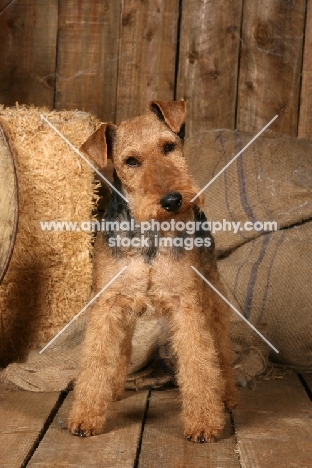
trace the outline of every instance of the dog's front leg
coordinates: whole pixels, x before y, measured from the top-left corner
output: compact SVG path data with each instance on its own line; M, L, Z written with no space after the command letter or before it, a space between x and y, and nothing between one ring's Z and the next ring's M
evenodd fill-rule
M208 328L207 321L203 310L195 298L183 298L178 310L172 313L172 345L178 359L178 381L182 397L182 418L184 425L184 433L187 438L195 442L212 442L220 433L224 425L225 420L223 400L224 388L224 380L220 370L218 357L210 330Z
M102 432L106 418L107 407L114 397L121 395L123 388L131 352L131 340L133 328L133 320L127 316L127 308L123 302L122 297L111 297L109 301L104 298L100 298L99 302L93 306L84 344L82 362L80 372L75 385L73 406L69 416L68 429L72 434L82 436L90 436Z

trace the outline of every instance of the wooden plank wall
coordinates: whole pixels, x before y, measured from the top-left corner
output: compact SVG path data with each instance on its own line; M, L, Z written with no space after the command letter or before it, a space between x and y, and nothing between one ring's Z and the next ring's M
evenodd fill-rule
M59 2L58 32L55 98L54 107L59 110L64 109L82 109L111 121L115 121L116 115L116 89L118 65L118 44L120 9L120 2L109 1L69 0Z
M241 40L240 75L238 87L237 124L239 129L256 131L278 113L279 117L272 126L272 130L291 135L297 135L299 102L302 64L302 56L306 0L287 1L263 0L259 3L252 0L245 0L244 5Z
M312 1L308 1L307 10L305 34L304 54L303 59L302 76L301 97L300 102L299 123L298 136L312 139Z
M203 128L235 128L235 113L237 97L237 86L239 62L240 38L242 11L242 0L222 0L216 9L216 2L199 0L184 0L183 7L180 40L180 49L179 70L177 84L177 99L183 99L189 102L189 121L188 130L190 135Z
M260 129L277 113L279 117L272 126L273 131L312 139L312 0L220 0L217 7L212 0L78 0L12 0L0 0L0 104L13 105L17 102L58 109L79 109L92 112L102 120L118 122L142 112L150 99L185 99L188 103L188 134L202 129L225 128L255 131Z
M179 0L166 1L162 0L145 0L144 2L135 0L124 0L122 4L122 16L119 47L119 69L117 87L116 120L118 123L132 116L138 115L146 110L147 102L160 96L165 100L174 100L175 72L175 61L177 45L177 32L179 12Z
M57 52L56 48L58 27L58 0L50 0L46 2L39 0L18 0L14 2L7 0L0 0L0 104L13 105L17 102L50 107L54 106L56 58Z

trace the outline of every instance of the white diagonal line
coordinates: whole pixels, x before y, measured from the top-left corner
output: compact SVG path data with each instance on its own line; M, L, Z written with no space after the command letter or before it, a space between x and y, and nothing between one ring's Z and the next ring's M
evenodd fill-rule
M40 116L57 134L71 147L73 151L81 157L98 175L103 180L116 192L128 203L127 199L121 192L117 190L115 186L107 179L105 177L86 157L66 138L47 118L44 115L40 114Z
M39 354L42 354L59 336L77 319L94 301L112 284L123 272L127 267L128 266L124 266L101 290L78 312L63 328L39 351Z
M196 196L191 199L191 203L192 202L204 191L231 165L247 148L264 132L272 123L278 116L277 114L269 123L265 125L256 136L252 138L249 142L243 149L239 151L239 153L230 160L210 181L198 192Z
M190 267L210 286L227 304L247 323L262 339L277 353L279 353L279 352L267 339L267 338L262 335L256 327L252 324L228 301L211 283L193 266Z

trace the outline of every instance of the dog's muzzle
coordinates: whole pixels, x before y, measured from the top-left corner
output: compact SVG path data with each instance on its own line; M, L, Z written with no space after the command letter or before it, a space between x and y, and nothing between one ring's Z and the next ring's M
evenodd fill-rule
M163 208L168 212L174 212L178 211L178 210L182 204L182 195L178 192L171 192L161 198L160 203L162 207Z

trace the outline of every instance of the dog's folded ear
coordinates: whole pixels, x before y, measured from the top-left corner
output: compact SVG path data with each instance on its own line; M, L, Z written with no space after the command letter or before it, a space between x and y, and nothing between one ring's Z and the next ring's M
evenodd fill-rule
M182 129L181 137L183 138L183 129L185 121L186 113L186 105L185 101L151 101L149 104L149 110L155 113L160 120L165 121L172 131L179 134Z
M84 152L99 168L105 168L107 165L107 159L112 159L113 146L116 129L115 125L111 123L102 124L80 147L80 150Z

